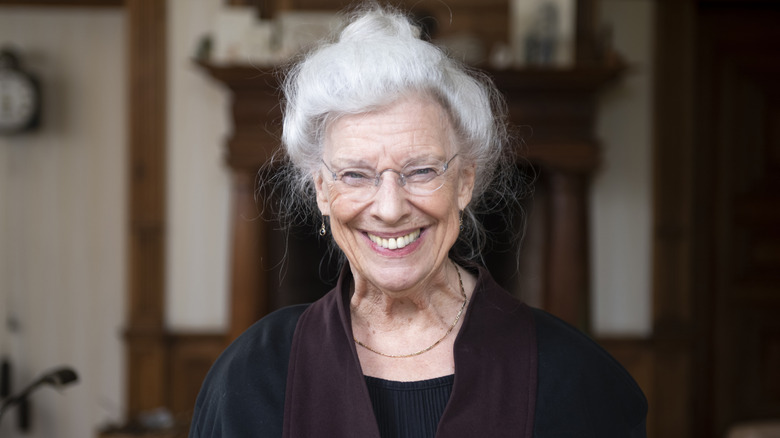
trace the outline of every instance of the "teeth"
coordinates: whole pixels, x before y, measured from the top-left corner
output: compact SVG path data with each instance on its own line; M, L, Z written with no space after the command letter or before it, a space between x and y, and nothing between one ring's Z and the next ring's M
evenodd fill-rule
M393 250L403 248L418 239L420 233L419 229L409 234L396 238L381 238L372 234L368 234L371 241L380 246L384 248Z

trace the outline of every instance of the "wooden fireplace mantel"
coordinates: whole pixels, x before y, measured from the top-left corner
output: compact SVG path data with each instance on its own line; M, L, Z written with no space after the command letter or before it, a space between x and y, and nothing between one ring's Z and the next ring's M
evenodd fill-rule
M624 65L617 63L613 65L597 65L567 69L539 69L496 71L487 71L507 100L511 124L532 129L533 134L518 151L518 162L531 162L540 171L539 183L544 184L549 195L545 215L547 221L542 279L542 307L586 331L589 326L588 315L589 311L588 190L589 178L599 165L599 144L595 134L596 103L599 90L624 72ZM233 131L227 142L226 160L233 173L233 243L231 253L230 327L229 338L234 338L260 317L273 310L273 283L264 269L259 268L268 257L268 240L275 229L261 221L247 221L246 217L256 217L258 206L255 190L258 169L269 159L280 144L281 114L278 87L279 71L244 65L219 66L200 62L209 75L229 88L233 96L232 111Z

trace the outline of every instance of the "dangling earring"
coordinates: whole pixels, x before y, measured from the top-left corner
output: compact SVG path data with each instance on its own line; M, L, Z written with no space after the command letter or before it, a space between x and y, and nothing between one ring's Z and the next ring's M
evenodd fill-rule
M462 231L464 230L463 219L463 210L460 211L459 226L459 230Z
M323 237L327 234L327 230L324 221L324 217L323 217L320 229L319 230L319 235Z

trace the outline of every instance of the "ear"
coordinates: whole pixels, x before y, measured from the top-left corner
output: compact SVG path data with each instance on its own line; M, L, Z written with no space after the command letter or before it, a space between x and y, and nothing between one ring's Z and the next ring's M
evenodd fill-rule
M316 171L313 176L316 193L316 198L318 207L322 215L326 216L330 215L329 208L330 207L329 200L329 195L328 188L327 184L324 179L321 171Z
M461 170L460 175L458 197L458 204L459 210L464 210L471 200L475 182L476 170L476 164L471 163Z

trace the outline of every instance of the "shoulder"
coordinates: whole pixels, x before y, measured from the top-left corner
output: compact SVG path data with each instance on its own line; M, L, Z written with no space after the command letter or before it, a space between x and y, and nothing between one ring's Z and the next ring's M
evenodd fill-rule
M633 380L618 362L593 340L583 332L560 319L540 309L531 308L537 332L537 338L539 353L544 355L544 359L556 362L540 363L540 366L572 366L578 369L593 367L601 369L605 368L633 384Z
M288 363L291 343L299 317L309 305L299 305L280 309L259 320L228 346L211 367L198 396L191 428L191 437L244 436L255 436L256 430L281 430L281 425Z
M258 347L279 348L284 344L286 340L291 340L298 321L301 315L311 304L304 304L286 307L275 311L267 315L255 323L243 333L226 349L224 354L230 356L232 355L237 356L251 355L258 352Z
M643 393L629 373L608 353L594 341L582 332L561 320L539 309L532 309L536 328L538 357L538 390L537 394L535 436L553 436L644 437L647 403ZM591 432L584 434L582 427Z
M298 305L284 308L271 313L255 323L227 347L214 364L207 378L231 378L232 374L251 365L251 369L256 369L258 365L275 366L280 359L287 360L285 353L289 354L289 348L299 318L309 305Z

